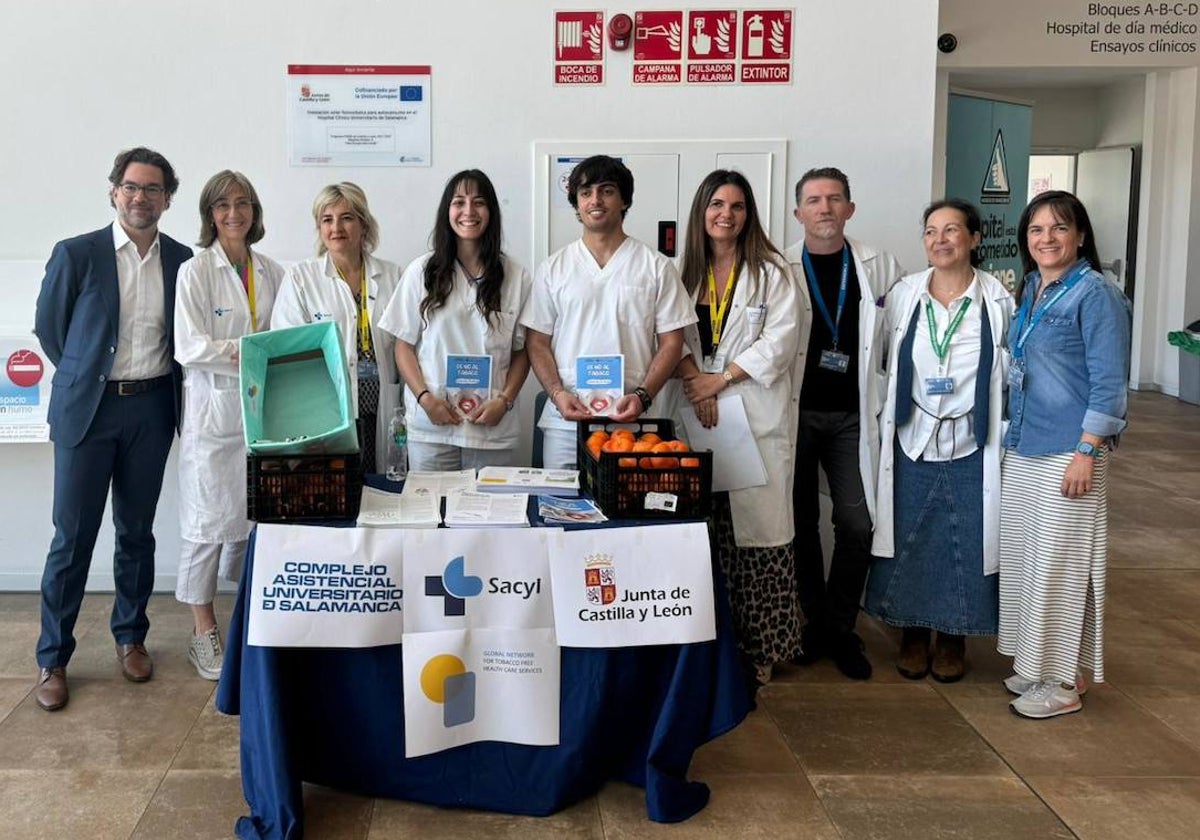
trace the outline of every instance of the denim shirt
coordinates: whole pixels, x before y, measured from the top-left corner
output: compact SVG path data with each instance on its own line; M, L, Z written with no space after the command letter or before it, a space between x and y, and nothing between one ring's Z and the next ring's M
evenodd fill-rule
M1122 292L1095 270L1089 270L1065 295L1053 300L1063 280L1051 282L1033 307L1035 312L1051 304L1027 338L1023 348L1025 371L1021 388L1009 387L1009 426L1003 446L1027 457L1073 451L1084 431L1107 439L1116 437L1126 426L1127 388L1131 338L1131 306ZM1025 278L1024 297L1035 296L1041 277L1035 270ZM1017 317L1009 328L1009 347L1014 347L1025 319Z

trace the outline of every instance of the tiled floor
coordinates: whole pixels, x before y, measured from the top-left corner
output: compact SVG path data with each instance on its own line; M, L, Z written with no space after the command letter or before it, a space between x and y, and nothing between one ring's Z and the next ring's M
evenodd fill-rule
M701 750L691 772L713 788L709 808L683 825L648 823L641 790L617 783L558 815L540 819L444 810L396 801L376 801L316 787L305 791L309 838L608 838L992 838L1196 838L1200 827L1200 409L1163 396L1134 394L1131 403L1132 425L1113 465L1107 652L1109 683L1088 691L1084 713L1038 723L1011 716L1000 680L1009 673L1006 661L983 639L970 645L971 673L958 685L905 681L890 666L896 635L867 621L862 628L877 675L870 682L850 684L825 662L808 669L785 669L760 696L760 707L741 727ZM81 615L78 650L70 668L72 701L65 711L51 715L37 709L30 694L37 623L36 597L0 594L0 838L160 839L229 837L235 817L246 812L238 775L237 722L212 708L213 684L197 679L183 657L189 624L186 614L167 594L153 598L151 647L158 668L154 681L138 687L118 678L107 627L107 597L90 596Z

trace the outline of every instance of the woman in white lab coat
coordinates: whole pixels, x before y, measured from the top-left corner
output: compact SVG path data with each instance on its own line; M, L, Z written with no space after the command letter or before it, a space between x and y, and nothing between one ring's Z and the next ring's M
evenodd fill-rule
M380 327L396 336L395 361L404 381L410 466L414 470L443 470L516 465L520 431L514 406L530 369L524 346L524 330L516 322L531 292L530 273L502 252L501 209L491 180L481 170L465 170L449 178L439 202L432 237L433 250L407 266L393 298L380 319ZM450 399L448 356L488 356L490 360L490 387L459 388Z
M210 177L199 198L201 229L198 243L203 249L181 266L178 276L174 320L175 357L184 368L184 404L179 456L181 556L176 589L176 599L192 606L194 626L187 656L202 678L218 680L222 661L222 644L213 608L218 574L233 582L239 578L249 530L246 514L246 461L238 373L240 337L267 329L284 270L279 264L249 247L264 236L262 208L253 186L243 174L227 170Z
M684 392L704 427L723 423L718 408L718 395L739 395L766 473L766 484L714 494L715 549L727 577L740 646L753 667L757 684L768 683L774 664L791 659L799 648L800 617L794 578L792 495L796 414L793 405L798 345L807 343L808 318L803 317L799 292L785 261L763 232L751 188L741 173L719 169L706 177L697 190L690 213L680 274L696 305L699 322L686 332L691 353L678 367Z
M401 273L398 265L371 255L378 242L378 224L369 209L365 194L357 184L343 182L322 188L313 203L313 214L319 237L317 255L288 269L272 318L272 329L332 319L340 326L351 381L364 472L385 472L387 426L398 404L400 386L394 359L394 336L378 326L377 319L391 299Z

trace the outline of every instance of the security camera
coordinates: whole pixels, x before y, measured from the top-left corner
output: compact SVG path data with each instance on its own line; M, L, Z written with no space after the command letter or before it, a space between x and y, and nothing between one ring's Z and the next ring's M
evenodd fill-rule
M954 52L958 45L958 41L955 35L951 33L942 33L937 40L937 47L940 52L948 54Z

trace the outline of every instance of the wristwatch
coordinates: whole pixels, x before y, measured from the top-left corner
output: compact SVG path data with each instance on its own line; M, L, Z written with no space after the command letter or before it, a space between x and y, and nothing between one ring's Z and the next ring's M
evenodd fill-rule
M724 369L721 375L724 381L728 385L734 383L734 375L732 371L728 369Z
M642 407L643 412L647 410L651 407L653 400L648 391L643 387L636 387L632 393L638 397Z
M1074 451L1085 456L1094 458L1098 453L1098 448L1093 444L1087 441L1080 441L1076 446Z

